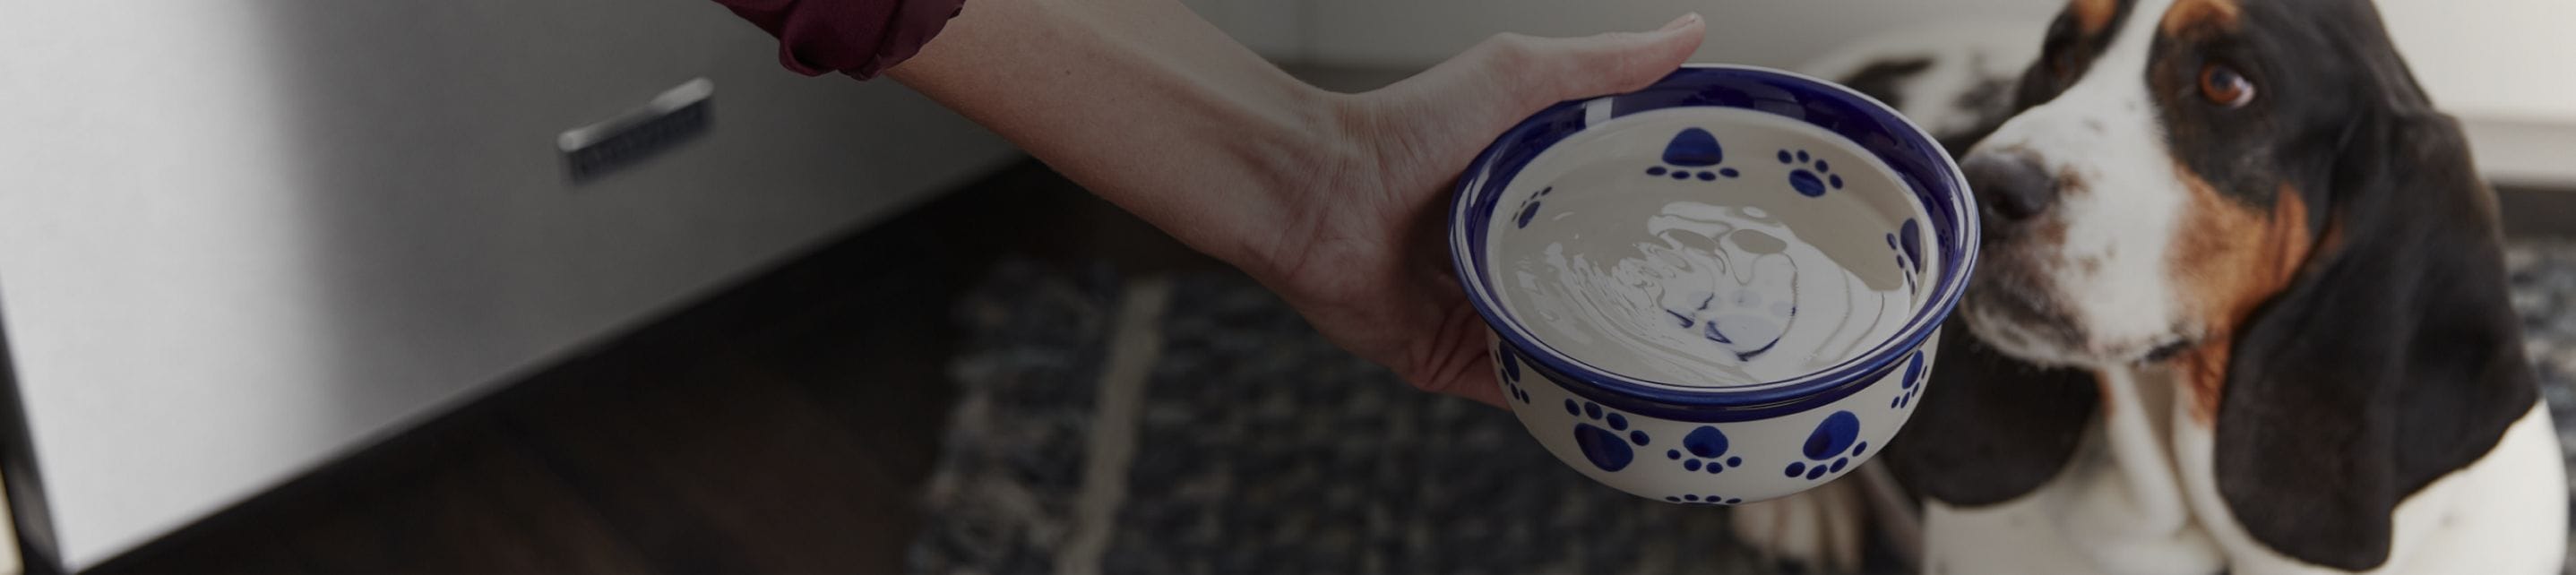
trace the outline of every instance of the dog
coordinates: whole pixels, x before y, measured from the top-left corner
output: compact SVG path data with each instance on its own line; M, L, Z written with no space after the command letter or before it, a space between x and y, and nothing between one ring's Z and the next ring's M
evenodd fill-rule
M1737 530L1754 545L1829 568L1857 568L1857 524L1872 517L1919 570L1932 573L2556 573L2566 555L2568 488L2556 436L2509 305L2495 197L2476 174L2459 127L2428 101L2367 0L2072 0L2049 26L2029 67L1981 100L1974 87L1992 83L1926 78L1943 70L1975 78L1979 67L1916 53L1848 60L1829 73L1913 115L1941 115L1938 125L1982 206L1982 260L1942 343L1924 400L1905 429L1857 481L1737 510ZM1889 479L1910 497L1887 497Z

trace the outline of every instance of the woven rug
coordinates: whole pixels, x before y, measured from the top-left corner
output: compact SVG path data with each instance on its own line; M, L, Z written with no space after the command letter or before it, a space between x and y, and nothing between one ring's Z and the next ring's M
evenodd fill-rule
M1327 343L1273 295L1240 275L1216 273L1121 279L1105 267L1071 270L1012 260L999 265L954 315L970 338L951 370L961 398L944 436L942 462L923 500L931 517L909 552L908 569L925 573L1139 572L1512 573L1763 573L1780 569L1731 539L1726 508L1672 505L1636 498L1592 483L1550 457L1504 411L1414 391L1390 374ZM2576 444L2576 245L2528 244L2510 248L2515 304L2523 313L2529 346L2567 446Z

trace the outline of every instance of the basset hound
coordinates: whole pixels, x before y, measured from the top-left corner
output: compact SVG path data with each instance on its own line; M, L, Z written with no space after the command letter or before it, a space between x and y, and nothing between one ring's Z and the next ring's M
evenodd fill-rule
M2426 99L2367 0L2073 0L2048 28L2036 59L2017 79L2006 114L1973 125L1961 166L1984 207L1982 259L1955 319L1940 351L1921 407L1879 460L1918 504L1918 566L1928 573L2557 573L2566 553L2569 497L2560 450L2509 304L2495 197L2475 172L2460 129ZM1849 544L1787 539L1769 530L1865 520L1855 504L1816 504L1828 492L1738 510L1739 531L1793 557L1848 553ZM1842 77L1901 93L1901 74L1888 78ZM1957 94L1888 93L1883 99L1959 98Z

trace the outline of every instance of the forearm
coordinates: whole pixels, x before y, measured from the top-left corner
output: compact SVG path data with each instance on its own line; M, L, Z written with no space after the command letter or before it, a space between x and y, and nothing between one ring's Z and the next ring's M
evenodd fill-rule
M1458 286L1445 250L1447 189L1485 143L1530 113L1554 102L1635 89L1669 73L1695 48L1705 28L1691 15L1655 31L1551 39L1502 34L1407 80L1365 94L1340 96L1312 88L1272 66L1172 0L973 0L916 57L889 70L888 74L1008 138L1098 195L1118 204L1193 247L1242 268L1277 293L1328 338L1421 387L1501 405L1502 392L1489 365L1486 329Z
M1155 224L1191 246L1242 266L1266 257L1282 230L1288 198L1314 172L1332 164L1335 96L1286 75L1173 0L976 0L916 57L888 71L891 76L997 132L1088 189Z

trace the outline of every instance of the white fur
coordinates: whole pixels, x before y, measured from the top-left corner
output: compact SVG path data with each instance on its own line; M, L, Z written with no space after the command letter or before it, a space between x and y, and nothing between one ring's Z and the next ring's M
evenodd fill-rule
M2028 495L1998 505L1969 509L1929 502L1924 518L1926 573L2208 573L2223 569L2240 574L2341 572L2288 558L2248 536L2216 489L2211 429L2192 421L2186 404L2174 400L2179 381L2163 368L2114 373L2107 388L2109 413L2096 421L2062 475ZM2426 486L2396 507L2391 556L2375 573L2554 573L2564 557L2567 525L2566 480L2547 406L2535 404L2483 458ZM2122 428L2159 430L2145 437L2117 431ZM2153 462L2146 469L2122 462ZM2156 425L2121 424L2123 418Z
M1838 479L1791 496L1734 507L1730 520L1739 541L1764 552L1771 559L1798 562L1831 572L1851 572L1861 568L1862 550L1870 517L1864 491L1857 481Z
M2432 483L2396 507L2389 560L2374 573L2440 573L2529 574L2558 572L2565 553L2567 521L2566 481L2552 420L2545 404L2537 402L2531 410L2510 426L2495 447L2483 458ZM2251 575L2342 572L2290 559L2249 538L2217 492L2211 457L2211 431L2184 424L2173 437L2178 460L2197 514L2215 519L2206 522L2207 531L2225 547L2232 572ZM2178 421L2189 416L2178 409L2173 415Z
M1739 541L1762 551L1771 558L1801 563L1830 572L1851 572L1862 568L1862 552L1872 534L1892 547L1900 560L1910 563L1918 561L1922 535L1916 515L1897 481L1880 464L1864 463L1850 475L1788 497L1738 506L1732 510L1731 525Z
M1796 69L1818 78L1846 78L1877 62L1926 57L1932 64L1925 70L1905 80L1897 87L1901 95L1897 111L1931 133L1944 137L1974 129L1987 117L1987 111L1968 105L1963 96L1990 78L2016 79L2026 64L2036 58L2046 20L2025 22L1990 20L1971 20L1915 25L1848 45L1813 59Z
M1983 316L1973 305L1964 309L1979 334L2008 353L2037 361L2072 365L2124 363L2138 359L2157 346L2177 338L2173 328L2183 323L2183 309L2167 272L2168 245L2187 202L2187 191L2176 172L2145 78L2155 27L2172 0L2143 0L2086 74L2057 98L2014 117L1972 150L1971 155L2017 154L2034 159L2048 172L2082 179L2085 189L2063 194L2043 217L2063 219L2066 234L2046 275L2056 280L2057 295L2090 337L2083 349L2056 349L2011 332L2010 322ZM2092 273L2069 262L2096 257L2102 264Z

